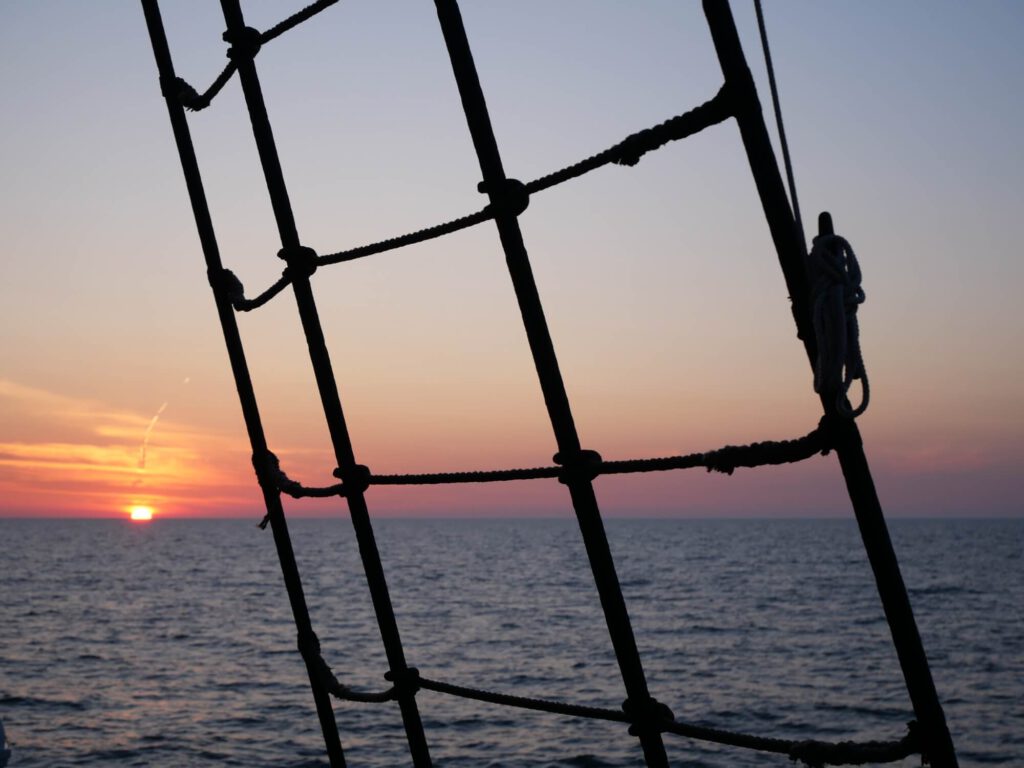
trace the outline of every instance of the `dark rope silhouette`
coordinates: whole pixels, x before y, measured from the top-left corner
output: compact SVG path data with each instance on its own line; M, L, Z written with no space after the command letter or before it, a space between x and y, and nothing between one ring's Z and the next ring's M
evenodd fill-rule
M788 184L790 201L798 236L803 244L805 238L790 153L783 120L780 100L770 48L761 0L754 0L754 4L760 37L765 60L774 113Z
M415 697L420 690L551 713L622 722L639 741L648 767L668 768L662 733L785 755L813 766L891 762L918 753L937 768L956 768L957 761L853 418L866 407L869 392L856 332L855 309L863 299L859 268L849 244L835 235L829 214L821 214L814 251L807 254L760 0L755 3L790 189L787 197L727 0L704 0L704 11L726 82L712 99L683 114L629 136L608 149L525 184L505 174L456 0L435 0L438 17L483 178L478 188L490 201L479 212L369 245L320 256L300 241L253 59L263 45L333 5L337 0L316 1L262 33L246 26L237 0L223 0L229 64L202 94L175 74L156 0L142 0L154 54L252 449L254 467L267 511L260 527L271 526L298 635L298 649L305 664L332 768L346 765L329 697L364 703L398 703L415 767L432 765ZM680 456L609 461L581 446L518 223L533 194L610 164L634 166L646 153L732 118L736 120L790 295L798 333L814 370L824 415L815 430L795 440L767 441ZM837 743L766 738L680 722L668 707L650 694L591 482L602 475L696 468L730 474L736 469L796 462L832 451L838 456L917 719L906 736L898 741ZM444 473L377 475L356 461L310 285L317 268L430 240L488 221L496 222L557 446L553 466ZM627 697L621 711L505 694L425 678L406 662L364 496L372 485L496 482L553 478L567 486L577 517ZM281 503L282 493L295 498L342 496L348 504L388 662L390 689L361 693L342 684L325 661L311 623ZM254 298L247 298L240 278L222 265L185 112L205 109L236 72L239 77L281 239L280 256L287 264L280 278ZM290 285L293 290L338 465L335 475L341 483L309 488L289 477L267 445L234 313L262 307ZM857 409L850 406L845 394L856 378L863 379L864 401Z
M799 462L817 455L826 455L831 449L827 419L823 418L818 427L803 437L784 441L766 441L740 446L728 446L710 451L669 457L604 461L598 454L588 469L594 476L662 471L703 467L708 470L730 475L737 469ZM502 482L566 477L566 468L561 466L412 474L372 474L368 468L359 466L358 487L363 490L368 486L421 485ZM263 472L268 483L275 484L279 491L295 498L345 496L349 490L345 483L322 487L307 487L292 479L281 469L278 457L268 450L261 458L254 458L259 476ZM342 478L340 470L334 474Z
M686 113L672 118L660 124L633 134L611 147L576 163L520 186L520 203L526 209L522 198L550 188L610 164L629 166L636 165L645 153L658 149L666 144L695 134L704 129L722 122L731 116L729 100L723 89L709 101ZM432 240L494 219L499 211L494 205L488 205L479 211L413 232L339 252L318 256L315 264L322 266L345 262ZM241 281L229 270L225 270L231 283L231 300L237 311L248 311L260 307L279 293L290 283L290 275L286 274L253 299L245 299Z
M907 735L897 740L856 742L852 741L830 742L815 740L793 740L758 736L677 721L669 710L662 710L654 725L660 731L696 740L785 755L808 766L837 765L854 765L895 762L920 752L916 731L916 723L910 722ZM513 695L450 683L420 676L419 671L410 667L414 685L420 689L487 703L570 717L602 720L636 725L636 718L626 711L525 696ZM364 703L384 703L394 700L398 690L395 686L379 692L357 691L341 684L323 660L321 682L333 696L341 700Z
M200 111L208 107L216 96L230 80L237 70L237 63L233 57L230 61L207 89L201 94L184 79L177 77L167 80L168 85L164 89L164 95L168 98L176 101L190 111ZM258 33L258 38L251 52L250 58L258 51L260 46L272 40L338 2L338 0L318 0L262 33Z

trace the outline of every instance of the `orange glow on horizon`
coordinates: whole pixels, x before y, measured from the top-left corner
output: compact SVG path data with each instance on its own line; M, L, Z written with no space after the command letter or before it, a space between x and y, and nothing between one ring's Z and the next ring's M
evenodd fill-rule
M130 507L129 511L131 520L137 522L146 522L152 520L154 511L152 507L139 505Z

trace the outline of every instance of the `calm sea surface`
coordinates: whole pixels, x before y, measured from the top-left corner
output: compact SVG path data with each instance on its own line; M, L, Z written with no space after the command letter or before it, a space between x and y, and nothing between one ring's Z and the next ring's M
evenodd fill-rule
M13 753L11 768L78 766L327 766L270 533L247 521L157 521L145 526L118 521L0 520L0 713ZM897 738L912 715L856 527L848 521L612 521L607 526L652 691L682 720L783 738ZM568 520L378 521L377 536L408 658L425 676L515 693L618 708L624 696L577 528ZM891 530L962 765L1024 764L1024 520L893 521ZM418 697L436 766L639 766L641 753L624 726L507 709L421 691ZM341 520L296 520L290 524L311 610L327 659L343 683L372 690L383 689L385 662L349 523ZM336 710L349 765L380 768L410 764L396 706L337 703ZM788 758L709 746L666 735L673 766L791 766Z

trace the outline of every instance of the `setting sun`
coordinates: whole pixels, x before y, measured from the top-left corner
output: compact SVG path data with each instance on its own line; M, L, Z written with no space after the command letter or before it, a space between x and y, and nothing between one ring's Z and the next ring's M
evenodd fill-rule
M152 520L154 511L153 508L146 506L134 506L129 509L130 517L131 521L148 521Z

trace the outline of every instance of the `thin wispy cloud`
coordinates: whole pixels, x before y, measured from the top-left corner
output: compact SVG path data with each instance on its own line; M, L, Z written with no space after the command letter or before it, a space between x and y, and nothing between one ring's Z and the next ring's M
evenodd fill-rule
M84 398L73 397L0 379L0 413L4 414L6 440L0 442L0 488L5 496L1 511L8 514L29 513L118 515L132 505L147 504L161 511L214 513L210 508L237 507L253 496L245 441L182 424L165 415L166 405L161 407L158 419Z

